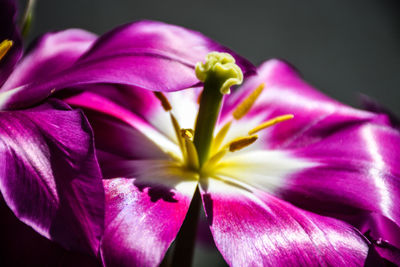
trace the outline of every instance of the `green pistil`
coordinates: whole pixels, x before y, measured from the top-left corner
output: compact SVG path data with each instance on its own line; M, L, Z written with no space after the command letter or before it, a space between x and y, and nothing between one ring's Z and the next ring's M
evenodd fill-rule
M194 138L193 141L198 153L199 164L200 168L208 159L213 136L213 132L218 118L221 106L223 95L230 93L230 87L234 85L241 84L243 79L243 75L241 69L235 64L235 60L230 54L224 53L212 52L207 55L205 63L198 63L196 66L196 75L198 79L204 83L204 89L201 98L199 111L196 122Z

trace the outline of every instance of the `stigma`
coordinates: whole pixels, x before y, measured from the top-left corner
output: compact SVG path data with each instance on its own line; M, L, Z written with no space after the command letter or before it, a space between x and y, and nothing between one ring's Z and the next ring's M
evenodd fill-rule
M220 90L221 94L230 94L230 86L242 84L243 78L243 74L239 66L235 64L235 59L231 55L227 53L211 52L206 57L205 63L200 62L196 64L195 72L198 79L202 82L206 82L211 80L215 83L221 83L219 90Z

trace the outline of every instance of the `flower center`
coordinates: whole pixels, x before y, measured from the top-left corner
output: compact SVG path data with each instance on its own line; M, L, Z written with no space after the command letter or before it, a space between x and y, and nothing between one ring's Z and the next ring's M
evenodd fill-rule
M171 122L177 138L180 149L182 153L182 166L205 177L214 173L218 166L218 164L225 155L242 149L252 144L258 139L257 132L283 121L293 118L293 114L285 114L271 119L262 123L256 127L248 131L248 135L236 138L227 142L223 145L232 123L241 119L249 112L254 104L261 94L264 88L264 83L256 88L236 106L232 113L232 119L224 125L214 137L214 130L220 111L223 94L229 94L231 85L240 84L243 79L243 75L239 67L235 63L234 58L228 54L214 52L207 55L205 63L198 63L196 66L196 74L200 81L204 82L204 89L201 95L199 109L195 126L195 130L191 129L182 129L172 111L173 108L165 95L160 92L153 92L159 100L164 110L170 114Z

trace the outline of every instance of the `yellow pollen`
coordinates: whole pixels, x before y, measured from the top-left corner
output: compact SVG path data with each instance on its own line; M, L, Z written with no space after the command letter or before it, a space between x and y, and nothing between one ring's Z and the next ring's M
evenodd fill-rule
M194 135L194 133L193 129L183 129L179 130L181 131L181 136L186 139L192 140Z
M235 139L229 143L229 151L232 152L242 149L250 145L255 142L258 138L258 136L256 135L251 135L253 136L240 137Z
M0 44L0 60L4 57L11 48L13 44L13 41L7 39L3 41Z
M264 129L274 125L281 122L288 120L293 118L295 116L292 114L285 114L287 115L278 116L263 123L254 128L248 132L249 135L253 135L253 134L258 132Z
M162 92L154 92L154 94L158 99L161 103L162 106L165 111L170 111L172 108L170 103L166 97Z
M240 119L247 114L264 89L265 85L266 84L262 83L255 89L251 92L251 94L246 97L235 109L232 114L235 119L238 120Z

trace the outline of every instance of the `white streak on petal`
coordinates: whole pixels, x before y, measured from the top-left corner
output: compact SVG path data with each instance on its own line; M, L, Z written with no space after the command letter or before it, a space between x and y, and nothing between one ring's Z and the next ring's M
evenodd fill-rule
M239 153L233 153L222 159L215 172L218 175L227 176L267 192L273 192L282 187L286 182L285 178L296 172L298 172L306 168L315 167L317 163L308 161L305 159L297 158L284 151L275 150L271 151L262 150Z
M370 153L373 163L372 167L369 169L369 173L373 179L373 181L378 191L380 196L380 200L379 204L384 214L389 218L391 218L391 214L389 208L392 202L389 193L390 191L387 186L384 179L380 174L384 173L385 163L380 153L379 154L379 149L378 145L375 140L370 127L365 127L362 131L362 135L366 143L367 149Z

